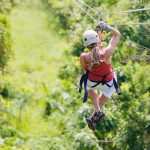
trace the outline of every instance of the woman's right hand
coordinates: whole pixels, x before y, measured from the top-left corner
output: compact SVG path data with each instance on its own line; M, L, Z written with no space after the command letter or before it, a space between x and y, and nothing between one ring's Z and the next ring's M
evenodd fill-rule
M101 30L105 30L107 32L111 31L110 30L110 26L104 21L103 20L99 21L99 22L96 27L96 28L100 28Z

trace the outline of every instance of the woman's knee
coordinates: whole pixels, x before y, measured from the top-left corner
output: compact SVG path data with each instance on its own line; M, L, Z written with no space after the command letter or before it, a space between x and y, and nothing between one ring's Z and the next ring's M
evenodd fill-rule
M93 95L97 95L97 92L95 90L91 89L87 92L92 96Z
M102 101L100 100L105 101L109 98L107 97L103 94L102 93L99 97L99 101Z

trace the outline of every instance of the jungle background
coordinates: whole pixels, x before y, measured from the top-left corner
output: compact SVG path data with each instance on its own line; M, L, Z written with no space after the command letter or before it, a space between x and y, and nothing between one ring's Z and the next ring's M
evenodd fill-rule
M126 10L131 10L145 8L150 8L150 2L147 0L91 0L84 0L84 2L98 12L105 13L101 15L107 22L116 28L121 32L121 36L120 41L112 58L113 68L117 75L119 84L123 94L120 97L115 94L118 104L117 106L110 98L106 103L103 109L106 115L104 121L98 125L98 129L93 132L87 126L85 119L93 110L90 100L86 103L82 103L83 94L78 94L79 80L83 72L79 63L79 56L85 49L82 40L82 34L87 29L94 29L96 24L89 16L76 5L75 1L94 18L98 17L94 12L78 0L74 1L70 0L0 0L0 149L3 150L103 150L150 150L150 54L150 10L141 11L126 13L108 13L111 12L120 12ZM109 33L103 35L103 45L106 46L111 36Z

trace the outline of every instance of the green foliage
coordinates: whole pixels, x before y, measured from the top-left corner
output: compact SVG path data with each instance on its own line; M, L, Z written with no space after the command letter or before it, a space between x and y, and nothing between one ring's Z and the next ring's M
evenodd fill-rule
M134 55L138 52L142 57L142 53L136 44L131 42L131 40L145 46L149 47L149 43L148 38L143 40L148 33L147 27L139 26L119 26L118 28L122 35L118 46L113 56L113 62L114 68L118 76L118 80L122 90L122 95L118 97L119 106L114 105L110 100L105 104L104 111L106 114L105 120L98 125L98 129L94 132L88 129L85 118L92 113L90 98L86 104L82 104L82 99L83 95L78 93L78 86L79 80L83 72L79 63L79 56L84 49L82 41L82 34L86 28L94 28L95 24L71 1L66 0L64 1L45 0L39 1L33 0L32 2L28 0L22 1L16 1L18 6L13 8L13 11L10 17L12 29L12 33L14 40L13 45L13 49L15 53L15 59L9 63L8 67L2 83L0 99L0 148L5 149L37 149L45 150L49 149L56 150L66 150L70 149L85 150L99 150L104 149L109 150L113 149L118 150L144 150L149 149L150 143L150 105L149 101L150 93L150 77L149 79L150 69L148 64L139 61L135 62L131 61L122 63L122 60ZM142 8L148 4L148 1L139 2L133 1L116 0L110 1L93 1L85 0L85 2L96 10L119 11L135 8ZM148 21L149 12L144 13L138 13L134 15L126 15L119 17L116 15L111 15L103 16L111 23L126 23L131 20L136 21ZM1 34L3 39L2 43L5 43L4 51L10 52L10 34L9 23L5 17L1 16L0 26L5 34ZM106 46L110 39L106 33L104 36ZM2 68L6 66L9 57L6 55ZM92 16L96 17L91 11L87 10ZM67 36L67 40L61 37Z
M6 13L10 12L14 3L13 4L13 0L6 0L8 1L4 0L1 0L0 3L0 12L2 13Z
M98 143L98 139L95 139L97 138L91 135L87 135L86 133L82 133L82 132L78 134L77 134L75 138L76 138L76 146L77 148L75 149L80 150L86 150L84 149L91 150L101 150L103 149L99 147Z
M7 62L11 55L11 40L10 31L10 27L9 22L5 15L0 15L0 69L2 70L7 64Z
M123 81L120 83L123 94L119 97L120 103L119 111L120 112L116 113L116 107L112 109L107 109L111 106L106 104L106 109L108 116L102 124L97 128L99 129L95 134L104 144L100 145L105 149L143 149L148 148L149 143L145 139L149 138L148 133L148 129L146 126L148 122L147 118L149 118L148 111L149 113L149 106L148 102L149 92L149 84L150 86L148 74L150 71L148 65L144 64L135 64L130 62L124 66L119 63L126 58L135 55L139 49L133 45L135 44L129 41L132 40L148 47L148 41L146 41L147 45L142 42L145 35L145 32L140 32L148 29L142 26L137 27L125 26L119 26L119 30L122 34L121 41L113 57L113 62L115 65L115 67L120 66L121 70L125 75L121 80ZM68 68L68 62L60 69L61 76L60 74L61 79L66 80L65 83L71 81L70 86L75 83L73 82L71 77L76 78L74 75L79 76L75 74L80 72L75 69L72 73L72 67ZM73 47L73 55L79 56L84 49L81 43L81 38L77 41L75 40ZM145 17L141 17L143 20L140 19L140 17L136 16L141 22L148 19ZM114 1L108 4L109 5L117 4L118 1ZM89 1L86 2L91 6L94 6ZM84 148L84 145L81 140L80 143ZM140 39L138 33L142 34ZM144 98L141 98L141 95L145 95ZM128 19L133 19L130 15ZM73 64L69 61L70 66Z
M76 56L80 56L80 55L83 51L84 47L85 48L83 44L82 39L80 39L80 41L74 44L72 51L72 54Z
M7 94L8 94L6 89L3 89L3 76L4 70L7 65L8 61L12 56L11 57L12 53L11 48L11 44L12 40L11 42L10 26L9 22L7 18L4 14L0 14L0 93L3 93L3 95L7 96Z
M77 77L80 72L81 74L81 69L78 67L80 66L79 63L79 58L77 57L66 57L68 58L65 64L65 65L60 68L59 73L59 77L62 79L68 80L70 82L76 83L77 81L75 80ZM69 58L70 60L69 62L68 60Z
M73 12L71 12L72 7L73 8L70 2L71 1L65 0L66 1L62 1L58 0L60 1L48 1L48 3L53 10L54 7L54 10L53 11L55 20L53 21L56 21L58 25L58 28L56 28L60 30L59 32L62 34L66 34L65 31L66 33L66 29L70 29L71 28L70 24L71 24L70 18Z
M1 131L0 130L1 136L2 138L7 137L12 137L16 135L16 131L13 127L5 125L1 127L3 128L0 129Z

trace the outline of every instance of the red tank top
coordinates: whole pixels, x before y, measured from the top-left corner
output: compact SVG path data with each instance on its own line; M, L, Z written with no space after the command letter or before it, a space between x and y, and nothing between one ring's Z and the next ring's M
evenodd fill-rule
M106 82L111 81L114 77L114 73L112 71L112 66L111 64L107 64L104 62L104 53L100 53L100 56L101 60L103 59L103 61L101 61L100 61L100 65L96 66L93 67L92 71L89 71L88 75L88 79L92 81L101 81L105 78L102 77L106 75L105 80ZM88 64L85 58L85 54L84 56L84 60L86 65Z

